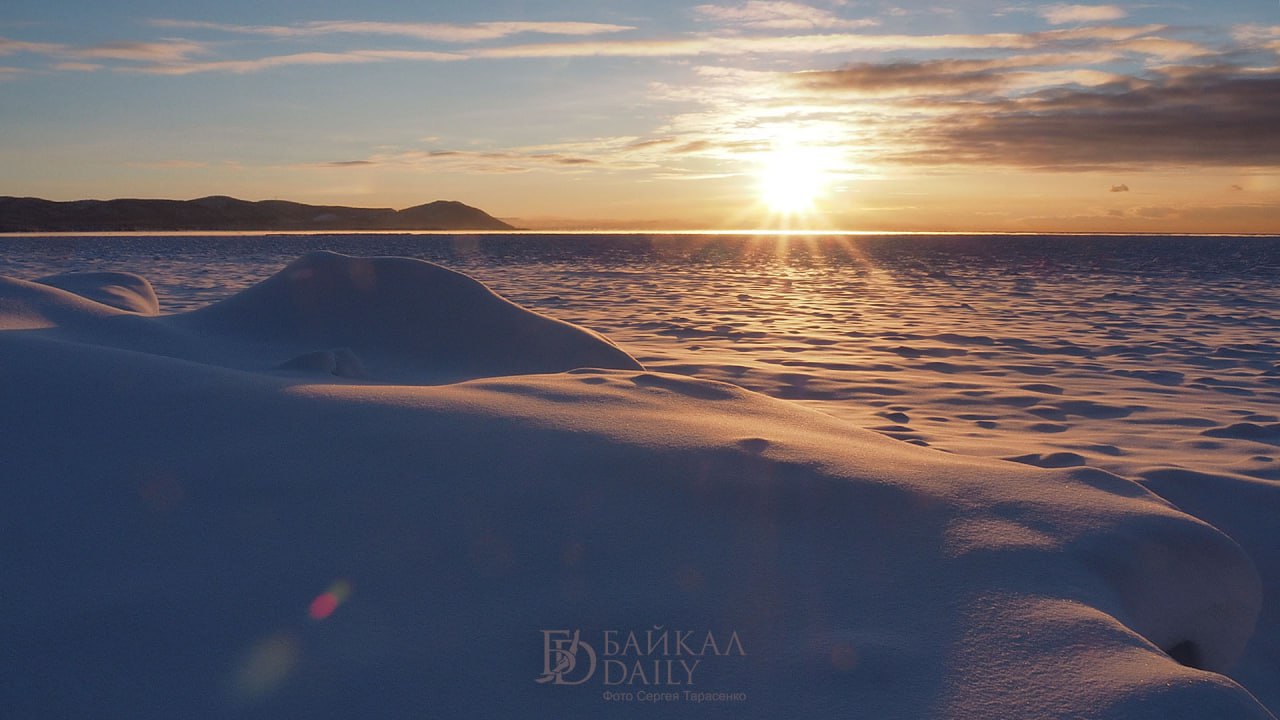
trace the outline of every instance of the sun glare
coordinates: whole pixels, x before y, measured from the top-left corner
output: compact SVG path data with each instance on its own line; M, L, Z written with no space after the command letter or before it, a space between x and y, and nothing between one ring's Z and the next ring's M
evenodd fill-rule
M821 148L791 145L778 145L762 159L758 173L758 185L761 201L773 212L787 215L802 214L813 209L815 203L825 190L829 182L828 159Z

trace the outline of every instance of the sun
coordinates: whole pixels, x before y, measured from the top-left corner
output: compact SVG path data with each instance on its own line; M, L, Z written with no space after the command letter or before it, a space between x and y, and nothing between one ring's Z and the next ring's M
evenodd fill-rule
M786 215L803 214L814 209L815 203L826 190L830 181L829 160L828 153L822 148L789 144L778 144L762 158L757 172L759 199L774 213Z

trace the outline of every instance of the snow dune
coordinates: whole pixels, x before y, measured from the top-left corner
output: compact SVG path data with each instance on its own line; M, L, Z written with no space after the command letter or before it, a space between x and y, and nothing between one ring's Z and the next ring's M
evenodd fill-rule
M117 274L0 281L0 460L3 482L0 704L18 717L485 717L1268 718L1270 714L1228 676L1254 631L1263 598L1254 564L1232 539L1129 480L1055 455L1005 462L914 447L808 408L719 382L650 371L599 334L516 307L468 277L419 261L312 254L256 286L202 310L162 316L144 279ZM601 663L581 684L547 682L547 630L577 630ZM723 652L701 652L687 677L648 638L713 634ZM643 637L638 653L622 647L623 676L608 674L610 633ZM673 693L677 699L618 699L644 693ZM1087 415L1098 408L1059 404L1061 412Z
M153 291L144 279L124 273L63 274L32 283L9 280L13 319L7 327L48 327L44 335L251 371L267 368L337 372L338 357L373 380L431 384L480 377L562 371L585 366L641 370L640 364L599 334L519 307L500 297L475 280L433 264L400 258L354 258L327 252L313 252L296 261L271 278L221 302L189 313L153 318L159 308Z

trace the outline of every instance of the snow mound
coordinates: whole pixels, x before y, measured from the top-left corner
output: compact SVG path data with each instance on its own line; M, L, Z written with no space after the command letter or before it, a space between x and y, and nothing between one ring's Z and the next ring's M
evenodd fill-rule
M639 363L598 333L518 307L467 276L427 262L402 258L354 258L325 251L306 255L263 282L213 306L178 315L152 317L159 307L146 280L127 273L85 273L44 278L39 284L7 279L0 287L0 329L44 329L47 337L90 343L248 371L322 369L337 376L372 381L435 384L482 377L565 371L581 367L642 369Z
M519 307L497 295L474 279L431 263L403 258L354 258L326 251L306 255L273 277L226 300L184 316L183 327L309 349L346 347L364 360L372 378L414 382L442 382L479 377L564 371L579 367L639 369L640 364L599 334Z
M202 312L143 319L43 286L9 280L0 307L0 422L0 523L5 541L0 703L16 716L236 717L634 717L1270 718L1245 690L1223 675L1243 652L1261 605L1259 582L1247 555L1228 537L1125 479L1090 468L1043 469L922 449L729 384L642 371L621 351L592 333L517 309L463 276L414 261L308 256L265 283ZM345 364L412 374L427 365L465 376L472 362L492 376L448 385L398 386L359 383L331 374ZM271 353L282 359L258 372L242 371ZM500 376L547 366L575 371ZM582 370L588 360L624 367Z
M102 304L130 312L146 315L155 315L160 313L159 301L149 281L133 273L117 272L84 272L62 274L40 278L36 282L65 290Z
M64 325L76 332L102 319L122 315L124 311L50 285L0 276L0 330L25 330L55 328Z

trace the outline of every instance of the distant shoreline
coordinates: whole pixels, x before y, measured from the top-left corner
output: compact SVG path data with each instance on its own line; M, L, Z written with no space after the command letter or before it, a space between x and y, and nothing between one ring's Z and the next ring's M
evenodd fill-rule
M192 200L137 199L55 201L26 197L0 197L0 234L39 233L255 232L312 232L503 231L517 229L477 208L455 201L440 200L405 209L320 206L279 200L247 201L225 196L211 196Z

